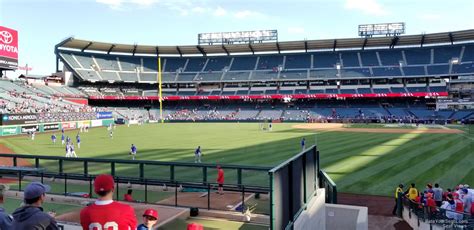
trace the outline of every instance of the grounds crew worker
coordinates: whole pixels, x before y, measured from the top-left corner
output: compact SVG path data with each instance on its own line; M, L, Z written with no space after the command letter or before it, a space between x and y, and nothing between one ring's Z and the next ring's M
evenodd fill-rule
M399 184L395 191L395 204L392 214L395 215L396 215L396 212L398 204L398 197L399 193L403 193L403 186L404 188L403 184Z

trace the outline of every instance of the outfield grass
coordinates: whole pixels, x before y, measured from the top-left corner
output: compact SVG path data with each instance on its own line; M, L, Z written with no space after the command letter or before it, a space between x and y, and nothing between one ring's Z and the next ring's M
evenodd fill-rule
M80 157L90 157L130 159L128 154L131 143L135 144L138 149L137 159L149 160L194 162L194 149L201 144L203 155L203 162L217 163L274 166L300 151L300 139L305 137L309 146L317 141L321 154L321 165L337 183L339 191L346 192L392 196L393 188L400 183L409 183L414 182L420 185L430 182L438 182L443 187L452 187L456 184L463 183L474 184L474 128L459 127L468 133L462 134L401 134L379 133L320 132L292 129L293 124L274 124L272 133L259 131L257 123L170 123L127 127L122 125L114 131L114 139L109 139L106 128L96 128L87 133L81 134L82 148L75 150ZM0 142L11 148L16 152L43 155L64 156L64 147L59 144L51 145L50 134L39 134L34 142L25 136L0 139ZM194 180L198 181L202 178L200 173L189 168L178 168L177 173L178 180ZM146 177L167 178L168 168L146 166ZM244 180L258 184L267 178L265 173L244 172ZM118 175L138 175L138 169L134 167L119 165ZM108 172L108 165L94 164L89 167L90 173ZM81 164L69 163L65 168L67 172L79 172L82 168ZM235 172L228 170L226 174L226 182L231 183L236 182ZM214 181L214 171L209 171L209 181ZM70 131L66 133L74 139L77 131ZM51 162L42 165L51 168L55 167Z

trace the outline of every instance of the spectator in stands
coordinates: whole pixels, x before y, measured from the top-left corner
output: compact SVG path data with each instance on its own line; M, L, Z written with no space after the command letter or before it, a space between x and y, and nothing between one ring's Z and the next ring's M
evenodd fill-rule
M443 197L443 189L439 187L439 184L437 183L436 182L434 186L435 188L433 189L434 199L436 203L437 207L440 207L442 203Z
M415 205L416 203L415 207L419 209L421 209L423 207L424 201L424 194L420 192L419 192L415 199L414 198Z
M468 190L467 188L463 188L462 191L464 195L462 200L464 208L464 212L469 213L471 213L472 201L472 197L469 195Z
M398 197L399 193L402 193L403 195L403 186L404 188L403 184L399 184L395 191L395 204L394 208L392 212L393 215L396 215L396 212L398 204Z
M443 202L442 206L440 207L446 211L445 213L446 217L450 219L454 219L455 217L455 202L454 202L452 194L447 194L447 200Z
M154 209L147 209L143 214L143 224L140 224L137 229L138 230L144 230L153 229L153 226L157 223L158 219L158 212Z
M425 193L429 193L433 194L434 192L432 188L432 184L430 183L428 184L427 184L425 189L424 192Z
M455 195L456 193L458 196L458 197L462 195L462 191L460 190L462 190L464 186L461 184L457 186L456 185L454 192L455 194L453 194L453 198Z
M450 195L451 194L452 196L452 191L449 187L446 192L443 193L443 200L448 200L448 195Z
M0 206L0 229L10 229L12 224L12 217L6 213L6 211L2 208ZM8 186L4 184L0 184L0 204L3 204L4 202L4 197L5 199L4 193L8 190Z
M46 185L42 184L38 182L32 182L25 188L24 193L24 203L25 205L15 210L13 214L13 220L11 229L15 230L34 229L46 229L50 230L59 229L56 222L54 218L54 213L47 214L43 212L43 208L41 207L45 200L45 193L50 191L50 187Z
M455 193L453 196L455 204L455 209L456 213L454 218L457 220L461 220L463 219L463 215L462 214L464 211L463 203L461 199L459 199L459 197L458 193Z
M114 225L117 226L117 229L135 229L137 224L135 216L134 210L131 206L113 201L114 187L115 183L113 177L110 175L103 174L96 177L94 181L94 191L99 197L97 201L81 210L80 217L80 222L84 230L85 229L104 228L106 224L108 226Z
M219 164L218 166L217 164L218 175L217 177L218 189L217 193L221 195L225 194L224 193L223 191L224 177L224 171Z
M418 191L415 186L415 183L412 183L410 188L409 189L406 193L407 193L409 199L414 201L418 195Z
M427 193L426 202L425 202L429 212L431 214L435 212L436 212L437 208L436 210L436 203L434 199L433 200L433 196L432 193Z

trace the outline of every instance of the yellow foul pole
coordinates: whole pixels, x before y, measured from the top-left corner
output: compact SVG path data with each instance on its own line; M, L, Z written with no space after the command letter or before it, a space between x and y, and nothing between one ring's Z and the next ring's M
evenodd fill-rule
M163 118L162 103L162 84L161 67L161 59L162 58L158 57L158 91L158 95L160 110L160 119L162 124L164 122Z

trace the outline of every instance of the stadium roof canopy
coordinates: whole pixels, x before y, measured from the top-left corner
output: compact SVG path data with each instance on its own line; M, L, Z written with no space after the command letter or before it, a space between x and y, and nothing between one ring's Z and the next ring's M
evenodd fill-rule
M61 49L73 49L83 51L96 51L108 53L120 53L158 55L197 55L243 53L279 52L324 50L351 49L382 48L388 48L412 46L416 46L421 47L426 45L445 44L452 44L462 42L474 41L474 29L451 32L447 32L416 35L411 35L388 37L352 38L293 41L240 44L206 45L161 46L118 44L76 39L72 37L68 38L56 45L56 50Z

